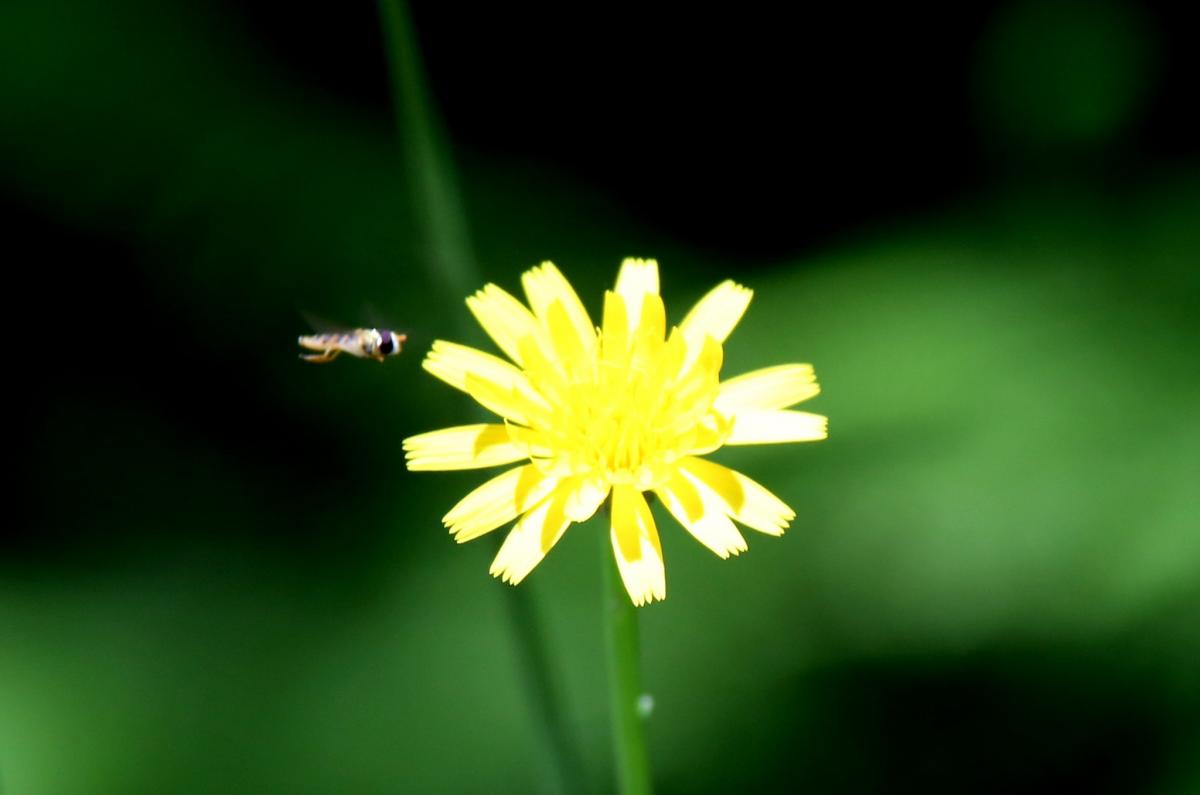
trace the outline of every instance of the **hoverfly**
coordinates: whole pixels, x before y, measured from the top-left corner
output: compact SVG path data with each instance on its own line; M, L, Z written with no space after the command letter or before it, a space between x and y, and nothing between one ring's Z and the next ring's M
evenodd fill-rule
M369 358L381 362L386 358L400 353L407 336L387 329L359 328L342 332L322 333L298 336L298 343L303 348L317 353L299 355L306 361L321 363L331 361L342 353L359 358Z

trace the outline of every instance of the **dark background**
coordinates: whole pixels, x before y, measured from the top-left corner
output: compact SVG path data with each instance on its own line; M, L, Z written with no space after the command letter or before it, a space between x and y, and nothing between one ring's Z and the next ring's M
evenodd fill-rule
M661 520L672 598L642 612L652 761L662 791L1058 791L1181 793L1200 788L1200 622L1198 271L1200 260L1200 134L1194 114L1198 54L1192 16L1170 3L998 3L674 11L628 4L472 9L429 3L411 9L434 101L456 162L480 277L515 290L521 269L554 258L594 311L622 256L658 256L673 318L714 282L733 275L758 293L725 354L730 374L779 361L814 361L826 391L811 407L832 417L828 443L728 455L796 508L800 518L785 539L750 538L751 554L723 564ZM469 408L418 368L431 339L457 337L465 311L429 271L391 103L386 54L373 4L83 2L64 8L18 0L0 10L0 193L12 325L8 385L15 476L0 548L0 787L5 793L522 791L543 781L498 584L485 573L498 536L456 548L437 520L480 474L406 474L399 445L404 435L465 421ZM589 791L612 788L598 615L597 524L576 528L530 580ZM302 367L291 340L308 326L303 313L408 331L411 357Z

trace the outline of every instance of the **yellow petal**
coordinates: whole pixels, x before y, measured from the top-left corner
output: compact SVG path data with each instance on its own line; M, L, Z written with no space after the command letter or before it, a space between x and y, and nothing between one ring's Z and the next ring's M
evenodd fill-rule
M627 257L622 263L615 286L615 292L622 297L631 332L641 318L643 297L648 294L659 295L659 279L658 266L656 260L645 260Z
M442 340L435 340L422 366L425 370L454 387L467 392L467 374L472 373L477 376L507 387L519 384L530 389L527 378L519 368L500 358L474 348Z
M771 410L784 409L817 395L820 390L811 364L786 364L752 371L722 382L715 405L719 410L729 413L743 409L756 409Z
M406 462L409 470L457 470L489 467L510 463L527 457L525 450L510 441L507 427L497 424L476 424L447 428L418 435L404 439L403 448L406 453Z
M677 382L687 374L687 368L692 367L703 351L703 345L691 346L677 327L671 329L664 345L660 348L658 361L654 364L654 369L664 383ZM690 351L693 346L696 350Z
M728 420L716 413L712 412L700 418L687 432L676 437L678 449L686 454L699 456L713 452L726 444L732 427L732 421Z
M613 291L605 291L602 324L602 360L611 367L616 367L623 361L629 349L631 328L624 300L620 294Z
M574 377L584 376L592 372L592 354L595 343L594 331L590 331L590 339L581 338L577 328L573 326L561 303L556 301L550 306L544 321L544 326L548 334L551 347L561 366L562 371Z
M527 337L520 342L523 371L535 390L550 406L561 405L569 398L568 394L570 382L566 378L567 372L551 351L548 355L546 348L550 346L543 335Z
M821 415L797 411L742 410L734 413L732 433L723 442L728 445L783 443L821 440L827 438L827 418Z
M514 297L495 284L489 284L465 300L469 309L485 331L514 362L521 363L518 345L521 339L537 331L537 323L532 313Z
M665 308L661 298L657 293L647 293L642 296L640 317L633 332L635 350L643 351L648 355L656 355L664 345L666 334Z
M466 376L466 391L481 405L505 419L524 425L531 425L536 418L545 418L552 410L526 382L522 385L507 385L491 381L470 371Z
M505 582L515 585L522 581L541 561L571 523L563 511L565 497L559 489L523 516L508 534L490 568L489 573Z
M728 279L714 288L699 301L688 314L680 326L685 335L699 339L707 334L723 344L746 310L753 294L751 290Z
M545 475L531 463L507 471L489 480L471 492L450 510L442 520L448 528L459 544L472 540L514 519L541 501L553 490L558 481Z
M672 333L672 340L682 339L686 342L684 360L680 367L680 373L673 385L671 400L677 404L692 403L701 398L703 405L696 407L699 412L706 412L715 399L719 386L719 373L723 359L723 346L710 336L686 338L682 333L678 334Z
M574 522L583 522L592 517L607 497L610 490L609 483L605 479L597 477L579 477L574 479L567 497L564 509L566 515Z
M611 540L619 571L626 589L633 603L637 606L666 598L665 572L659 540L650 510L641 492L628 484L613 486Z
M723 559L736 555L748 548L744 539L725 512L724 507L710 492L702 493L684 476L677 474L666 485L654 490L671 514L699 541Z
M595 340L595 328L587 312L574 289L552 262L545 262L525 272L522 277L522 283L531 307L535 315L544 322L549 319L552 308L556 305L561 306L568 324L573 331L579 345L590 352Z
M688 457L679 461L680 471L689 478L702 494L708 492L715 496L731 517L746 526L770 535L781 535L796 514L787 505L761 485L739 472L700 458Z
M533 459L536 464L539 459L547 459L554 455L555 451L552 437L544 432L512 424L506 426L509 438L512 443L524 452L525 457ZM565 472L557 476L564 477L571 473Z

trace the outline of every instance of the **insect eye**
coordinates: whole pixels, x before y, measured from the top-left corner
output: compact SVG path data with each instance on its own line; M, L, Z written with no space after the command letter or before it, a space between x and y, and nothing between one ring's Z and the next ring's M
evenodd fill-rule
M394 348L393 335L388 331L380 331L381 341L379 348L380 352L386 355L391 354Z

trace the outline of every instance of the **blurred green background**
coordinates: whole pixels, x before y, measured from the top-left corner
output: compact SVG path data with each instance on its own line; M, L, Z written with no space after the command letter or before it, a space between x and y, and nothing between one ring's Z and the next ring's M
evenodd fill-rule
M477 11L418 3L412 15L444 133L436 145L454 154L478 273L515 292L523 268L553 258L595 311L623 256L658 257L669 311L676 320L709 285L732 275L757 291L750 311L725 348L727 373L788 361L813 361L825 391L810 406L832 418L828 442L718 453L781 495L799 514L785 538L749 537L750 553L722 563L659 512L671 598L641 611L651 759L660 791L967 792L983 791L1200 792L1200 135L1193 119L1196 53L1192 21L1167 4L995 2L960 8L814 10L803 25L745 10L705 18L614 4ZM418 368L431 339L460 337L466 310L436 271L403 152L411 131L393 123L385 49L375 6L300 8L279 3L9 0L0 6L0 182L8 302L14 311L8 382L15 470L0 549L0 788L5 794L187 792L525 792L549 784L501 585L485 573L500 535L457 547L438 519L483 473L407 474L399 444L404 435L470 420L469 403ZM602 527L592 523L571 531L525 585L543 627L570 741L581 753L580 792L613 788L600 617ZM410 335L410 352L394 361L305 366L294 357L303 310L353 325L393 324Z

